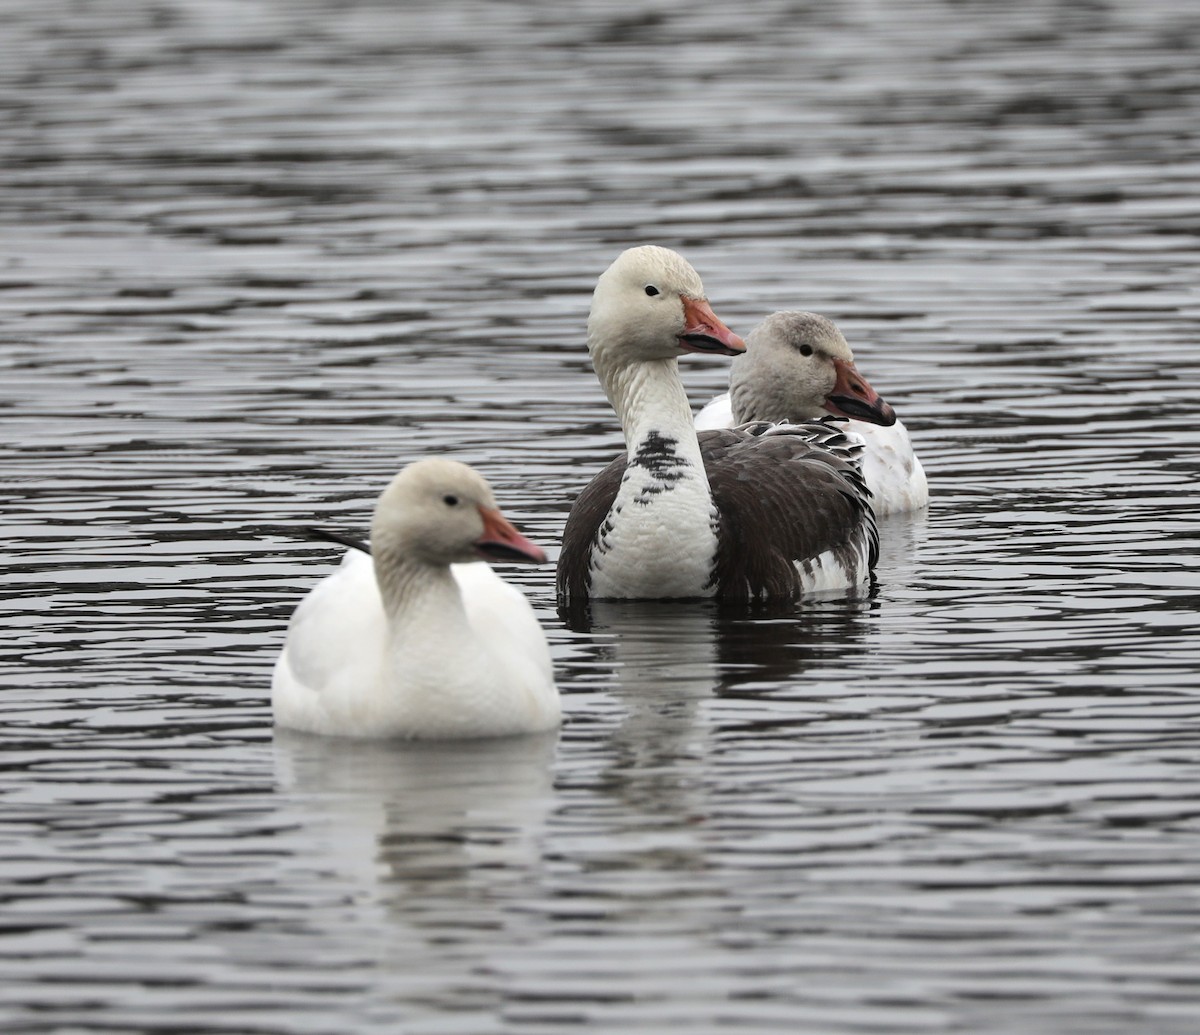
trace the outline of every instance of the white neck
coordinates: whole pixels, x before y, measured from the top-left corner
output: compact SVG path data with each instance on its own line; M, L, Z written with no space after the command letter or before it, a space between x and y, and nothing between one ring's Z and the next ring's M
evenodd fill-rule
M620 365L608 362L603 349L593 350L593 364L624 430L628 460L624 478L608 518L612 529L601 536L602 563L596 564L591 595L632 598L711 596L716 590L709 583L716 551L716 516L689 405L674 358Z
M375 556L375 573L387 619L389 648L395 656L414 658L444 654L458 661L469 652L475 638L470 626L460 588L449 567L428 565L393 557L377 550Z
M652 435L674 438L678 444L677 452L699 462L699 451L689 402L679 377L677 360L673 358L648 361L630 365L608 365L600 355L595 355L593 362L607 396L621 423L630 455Z
M433 612L446 615L465 614L461 594L448 566L435 566L416 562L408 558L396 556L380 544L381 536L375 536L376 544L373 552L376 579L385 611L392 626L420 620L423 615Z

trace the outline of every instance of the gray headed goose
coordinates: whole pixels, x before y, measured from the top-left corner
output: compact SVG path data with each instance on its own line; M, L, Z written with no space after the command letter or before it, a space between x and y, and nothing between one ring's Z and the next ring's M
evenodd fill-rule
M920 509L928 504L927 479L902 422L856 370L851 349L836 325L821 315L800 311L784 311L771 314L748 335L746 353L731 365L730 392L712 399L695 418L696 429L726 428L752 421L803 422L830 413L852 418L843 428L863 439L862 469L876 516Z
M588 344L594 369L622 425L627 450L592 481L576 499L565 526L557 579L560 602L567 604L589 598L717 598L736 601L788 601L810 591L849 588L867 579L877 552L877 534L852 443L836 427L816 422L797 425L759 425L697 434L676 362L683 351L739 355L746 347L711 311L699 275L681 256L665 248L646 246L625 250L598 279L588 322Z
M470 738L551 730L560 723L560 704L545 636L523 594L477 560L545 562L545 555L501 516L487 482L468 465L437 458L414 463L399 473L380 497L372 520L371 548L351 549L339 569L319 583L297 607L273 675L273 711L276 725L314 733L353 737Z

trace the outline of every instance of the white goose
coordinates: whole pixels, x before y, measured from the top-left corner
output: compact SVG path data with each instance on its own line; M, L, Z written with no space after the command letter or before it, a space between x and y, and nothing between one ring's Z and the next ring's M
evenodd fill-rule
M865 445L862 460L863 475L872 494L871 504L876 516L920 509L928 504L929 495L925 472L915 454L907 431L891 409L855 369L851 349L836 325L821 315L800 311L784 311L771 314L748 335L746 353L731 364L730 391L713 399L695 416L696 429L726 428L752 421L797 422L820 417L825 412L852 418L845 429L861 437Z
M627 450L582 491L567 518L558 568L558 593L564 605L589 598L673 598L716 597L726 600L793 600L810 591L851 588L868 577L877 552L877 534L855 455L858 450L836 427L818 423L775 426L763 424L696 435L689 403L678 374L677 357L687 351L737 355L746 347L711 311L698 274L679 254L663 248L647 246L627 250L598 278L588 322L588 344L593 366L623 427Z
M273 675L273 710L276 725L314 733L353 737L470 738L550 730L560 723L560 704L545 636L522 592L504 582L485 563L466 563L480 558L543 563L546 555L501 516L488 483L471 467L438 458L413 463L396 476L378 500L371 528L371 553L352 548L338 570L319 583L297 607Z

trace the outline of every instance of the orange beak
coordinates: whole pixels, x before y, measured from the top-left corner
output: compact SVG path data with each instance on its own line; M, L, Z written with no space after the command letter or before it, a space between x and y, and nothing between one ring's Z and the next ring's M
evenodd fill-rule
M834 387L824 402L825 409L834 414L884 426L892 426L896 421L895 412L857 371L853 363L838 359L833 360L837 376Z
M497 509L478 507L484 526L484 532L474 543L477 554L484 559L517 562L545 563L547 558L543 550L519 533Z
M682 300L684 311L685 327L678 339L682 351L735 356L745 352L746 348L744 341L730 330L714 313L706 300L684 296Z

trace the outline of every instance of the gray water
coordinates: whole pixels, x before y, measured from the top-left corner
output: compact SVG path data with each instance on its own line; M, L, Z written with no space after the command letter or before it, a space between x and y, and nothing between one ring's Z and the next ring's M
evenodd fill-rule
M25 1033L459 1033L608 1032L1191 1034L1200 1029L1200 561L1200 347L1200 12L1190 0L981 2L386 2L3 2L0 73L0 407L6 560L0 742L0 1030ZM907 422L932 483L929 514L888 520L873 592L771 616L726 615L704 606L608 606L569 626L555 611L552 568L505 570L530 596L551 640L568 720L559 736L494 744L408 747L272 737L268 677L292 607L338 556L295 535L312 522L362 532L375 495L403 462L444 452L480 466L518 527L554 552L572 495L620 448L619 431L587 363L583 329L593 280L623 246L648 240L680 248L701 272L716 312L742 334L773 308L815 308L839 322L868 377ZM697 406L725 386L723 361L689 356L682 371Z

